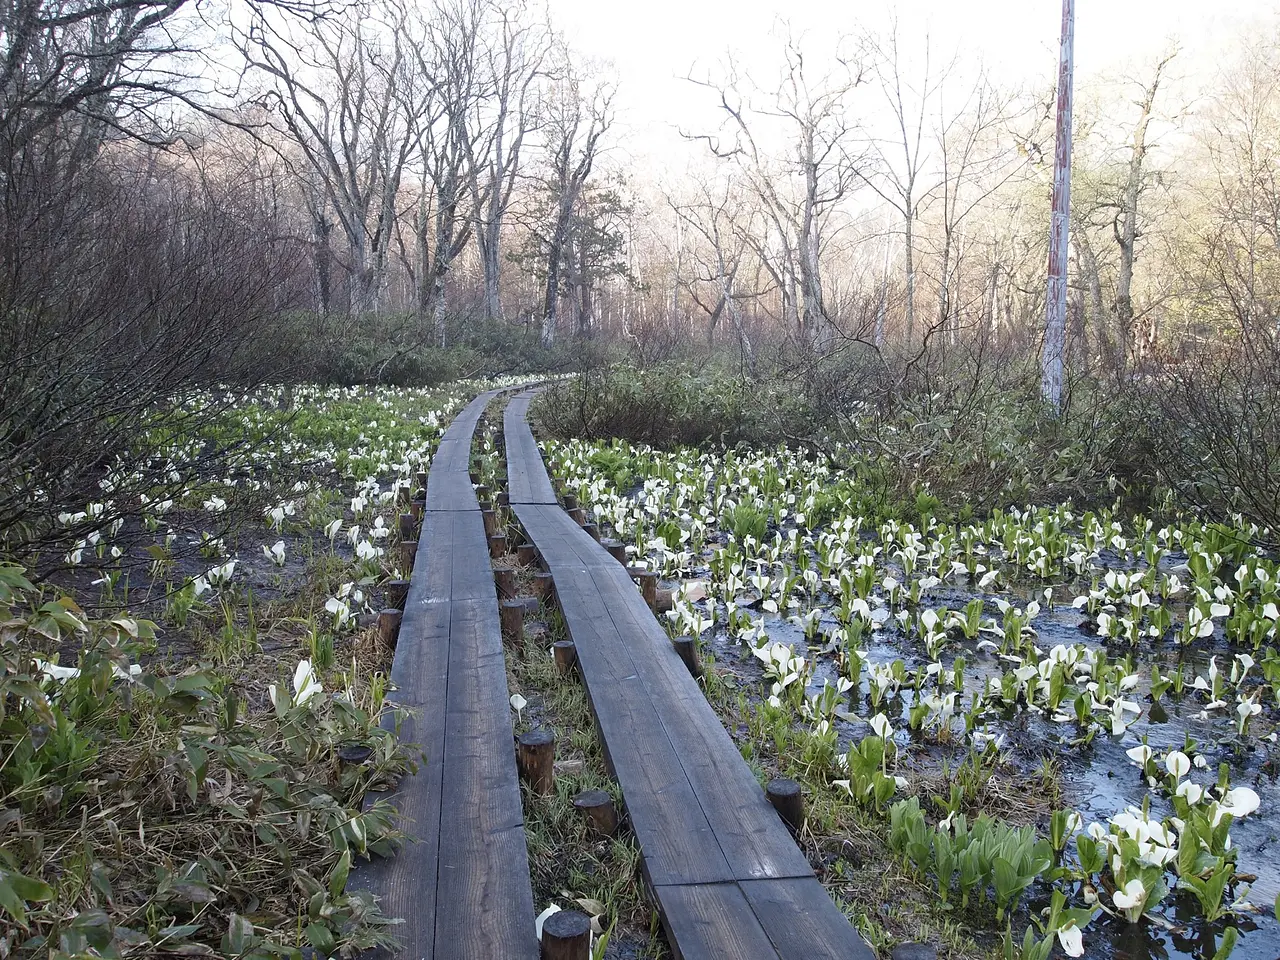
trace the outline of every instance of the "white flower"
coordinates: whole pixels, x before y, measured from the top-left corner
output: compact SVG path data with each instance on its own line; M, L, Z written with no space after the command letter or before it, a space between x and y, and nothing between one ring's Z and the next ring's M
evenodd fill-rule
M1177 787L1176 794L1185 798L1189 804L1194 805L1200 802L1204 795L1204 790L1192 780L1181 781Z
M1083 940L1082 933L1078 926L1074 924L1059 928L1057 932L1058 939L1065 953L1070 957L1077 958L1083 956Z
M539 914L535 920L535 933L536 937L540 942L542 934L543 926L546 920L555 913L560 912L561 908L558 905L552 904Z
M1259 808L1260 799L1257 793L1249 787L1237 787L1228 791L1221 801L1220 811L1231 815L1236 819L1241 819L1253 813ZM1214 821L1215 825L1221 817L1215 816Z
M1179 780L1189 772L1191 764L1186 754L1180 751L1173 751L1165 757L1165 764L1167 769L1175 778Z
M1140 908L1145 902L1147 892L1140 879L1135 878L1127 882L1122 890L1117 890L1113 895L1113 899L1117 907L1127 912L1136 908Z
M293 683L295 695L295 702L299 707L313 697L322 693L323 688L312 668L310 660L304 659L299 662L294 674Z
M874 732L883 739L887 739L892 735L893 729L887 717L883 713L879 713L871 719L870 724Z
M282 540L276 542L272 547L262 544L262 551L276 566L283 567L285 564L285 544Z
M350 606L342 599L335 597L330 597L325 606L326 611L334 615L336 628L340 628L344 626L350 618Z

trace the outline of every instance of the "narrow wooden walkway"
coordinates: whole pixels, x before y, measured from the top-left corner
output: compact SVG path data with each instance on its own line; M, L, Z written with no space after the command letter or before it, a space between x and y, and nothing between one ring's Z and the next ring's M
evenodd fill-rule
M393 858L375 859L352 874L352 886L379 894L384 914L405 920L393 929L399 946L390 955L411 960L534 960L538 955L520 792L517 779L498 606L482 518L469 475L471 443L476 424L495 392L479 395L455 419L442 438L430 468L421 533L392 668L393 699L410 714L400 729L403 739L421 746L426 759L416 775L405 778L388 799L398 808L409 840Z
M557 597L572 640L608 760L618 781L641 850L643 869L655 895L673 953L685 960L756 958L871 960L873 954L827 894L725 730L621 564L614 559L557 505L525 416L532 393L525 392L508 404L504 420L509 477L511 506L553 576Z

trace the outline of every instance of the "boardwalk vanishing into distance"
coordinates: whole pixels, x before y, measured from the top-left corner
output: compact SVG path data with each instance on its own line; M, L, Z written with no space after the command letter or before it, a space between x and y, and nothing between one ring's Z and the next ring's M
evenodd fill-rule
M394 929L398 944L392 955L410 960L532 960L538 956L520 789L517 778L498 606L481 513L469 473L471 442L477 423L496 391L479 395L453 421L441 441L430 467L421 531L392 670L393 699L409 713L400 735L423 749L425 760L416 775L406 777L388 797L399 811L408 840L394 857L374 861L354 872L351 884L379 894L385 914L405 920Z
M511 507L554 579L556 597L570 634L610 766L621 787L629 819L639 843L645 877L659 907L672 952L686 960L745 958L872 960L873 954L822 886L666 634L639 593L626 569L560 507L525 416L533 393L525 391L507 405L504 422Z

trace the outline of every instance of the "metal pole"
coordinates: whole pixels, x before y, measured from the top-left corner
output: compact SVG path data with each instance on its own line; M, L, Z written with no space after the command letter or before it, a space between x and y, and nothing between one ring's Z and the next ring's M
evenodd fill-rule
M1057 96L1057 117L1055 159L1050 234L1045 332L1042 362L1042 397L1057 410L1061 410L1067 304L1067 281L1072 134L1073 43L1074 39L1074 0L1063 0L1060 65Z

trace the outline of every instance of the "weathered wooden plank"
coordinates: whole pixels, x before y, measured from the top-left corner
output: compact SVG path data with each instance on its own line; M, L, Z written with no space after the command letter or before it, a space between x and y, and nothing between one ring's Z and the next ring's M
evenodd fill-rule
M367 863L359 863L350 876L347 889L377 894L383 914L404 921L388 929L396 942L396 947L379 953L380 956L430 959L435 957L436 897L438 882L440 820L443 768L438 762L424 764L415 775L404 778L393 792L366 794L366 804L385 798L397 811L397 826L405 833L407 840L391 858L375 857Z
M491 391L479 395L458 414L443 435L432 460L427 491L426 511L476 509L477 503L469 477L472 439L478 418L498 391Z
M626 641L635 667L654 701L661 704L661 718L668 737L709 820L735 880L813 876L812 868L764 795L762 788L671 644L619 564L594 569L590 572L602 595L607 612Z
M494 600L454 600L450 646L442 808L437 905L436 956L479 960L492 957L534 958L539 953L533 926L533 902L527 867L527 855L509 714L508 694Z
M557 499L548 475L543 466L536 442L526 422L527 412L533 393L523 393L512 399L509 403L504 414L504 432L507 455L508 494L512 503L532 503L555 504Z
M451 513L453 550L446 560L450 566L451 590L450 595L453 600L488 600L496 602L494 580L481 513L477 510ZM494 611L495 619L497 614L495 604Z
M738 885L728 884L658 885L654 889L664 928L677 960L776 960L779 956ZM801 918L793 918L793 922L802 923Z
M617 632L602 603L573 572L557 570L558 591L560 578L566 578L561 609L578 653L580 667L591 703L615 776L622 787L624 798L652 883L722 882L731 879L731 872L659 716L659 708L636 671L623 638Z
M743 881L740 888L776 950L782 957L821 960L874 960L874 954L847 918L838 908L816 878Z

